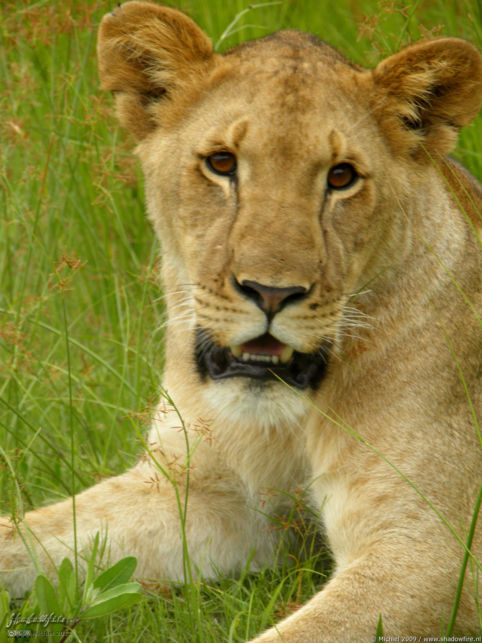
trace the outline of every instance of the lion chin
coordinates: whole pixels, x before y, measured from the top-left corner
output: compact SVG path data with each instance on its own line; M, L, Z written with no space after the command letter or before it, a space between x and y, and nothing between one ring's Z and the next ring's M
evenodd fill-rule
M52 576L63 558L78 553L80 572L97 533L106 534L111 558L136 555L138 576L184 583L187 552L195 578L210 578L275 564L280 535L272 520L301 489L336 561L332 577L306 604L254 640L258 643L358 643L373 639L381 618L384 636L416 640L441 634L459 603L453 633L474 634L480 631L482 520L476 521L482 466L478 415L481 409L480 252L482 188L464 167L449 157L460 129L475 119L482 103L482 56L470 43L450 37L417 42L381 61L373 70L360 67L314 36L286 30L218 54L198 25L177 10L145 2L127 2L103 18L97 42L101 87L113 93L119 120L135 139L145 178L147 213L162 244L162 278L168 315L162 397L153 415L146 451L133 468L76 495L74 522L71 499L29 512L20 520L0 519L0 582L19 595L31 586L39 567Z

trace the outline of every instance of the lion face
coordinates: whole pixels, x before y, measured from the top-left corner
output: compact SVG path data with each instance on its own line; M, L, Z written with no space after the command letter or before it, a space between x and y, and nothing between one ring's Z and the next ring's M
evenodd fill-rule
M181 130L166 134L160 130L138 147L146 172L151 217L164 243L164 261L174 268L167 272L167 287L180 294L172 300L186 319L186 305L190 308L189 324L182 331L188 334L197 374L203 381L236 378L239 387L271 390L281 380L306 393L317 388L326 374L331 354L339 346L346 328L361 315L351 300L363 284L364 268L383 231L376 222L373 155L382 157L383 141L376 150L364 140L373 137L373 123L356 126L357 115L346 94L333 91L337 80L320 65L302 63L289 70L282 59L261 72L243 64L190 109ZM324 85L316 94L311 91L315 83Z
M213 53L207 37L185 16L162 6L127 3L103 21L99 41L100 74L105 87L115 91L120 118L140 140L137 150L145 172L148 212L163 245L163 275L168 305L167 370L164 381L173 389L202 392L204 409L208 398L214 408L256 412L273 419L305 412L301 395L308 398L322 386L353 328L363 324L362 305L370 311L370 298L359 294L374 287L376 297L391 285L390 274L403 264L412 243L411 199L425 175L428 155L446 153L455 141L454 127L469 121L477 110L478 99L471 101L468 79L471 57L458 41L449 40L417 45L382 62L373 72L356 67L318 39L295 32L283 32L237 48L220 57ZM431 86L438 90L430 102L425 98ZM452 78L446 74L450 63L455 71Z

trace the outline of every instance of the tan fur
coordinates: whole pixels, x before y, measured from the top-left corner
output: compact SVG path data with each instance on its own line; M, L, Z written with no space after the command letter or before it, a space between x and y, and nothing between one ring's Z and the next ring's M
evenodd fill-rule
M99 37L99 64L102 86L115 93L119 117L138 139L138 152L145 174L149 216L162 242L163 271L169 318L164 386L182 417L164 399L154 417L146 454L131 471L93 487L76 497L77 547L85 551L96 531L106 532L112 560L129 553L138 557L141 577L183 580L182 536L175 490L182 494L190 481L185 531L191 560L207 578L241 569L254 550L253 566L269 565L274 542L265 513L276 508L282 493L307 485L314 508L320 512L337 565L332 579L310 602L255 641L370 641L382 613L385 636L438 635L449 619L480 479L482 453L473 414L480 414L480 266L477 240L481 207L480 188L465 170L446 157L456 141L457 129L473 120L482 102L482 58L470 44L451 38L418 43L381 62L374 71L358 68L316 38L290 31L247 44L221 55L214 54L206 36L182 13L157 5L130 1L102 19ZM223 380L201 379L194 362L194 329L200 325L220 347L241 344L266 332L265 312L233 286L233 277L275 287L304 286L310 293L274 315L269 333L302 353L312 353L327 338L334 346L326 375L317 388L298 392L275 380L261 386L242 376ZM6 519L0 526L0 578L19 593L33 581L34 569L19 532L29 537L43 566L55 565L74 548L71 499L27 514L14 528ZM481 538L479 528L473 543L455 630L464 634L477 632ZM239 161L236 181L210 172L204 158L221 149L233 152ZM329 168L346 161L357 169L360 179L342 192L326 189Z

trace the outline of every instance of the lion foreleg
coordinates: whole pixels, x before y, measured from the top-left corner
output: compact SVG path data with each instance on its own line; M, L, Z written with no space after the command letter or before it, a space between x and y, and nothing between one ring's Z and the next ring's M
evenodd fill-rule
M267 520L258 512L250 508L251 503L237 477L213 456L209 461L209 467L181 467L173 455L170 472L166 470L165 454L157 460L153 452L128 472L106 480L72 498L28 513L20 520L0 519L0 579L16 595L31 587L36 571L40 569L51 575L64 557L74 558L77 554L82 569L82 559L88 557L95 535L99 533L107 555L112 562L128 554L138 558L136 576L164 580L185 581L202 574L211 578L219 572L228 573L244 566L253 550L257 549L253 562L267 562L272 545Z
M452 612L459 569L457 563L461 558L461 553L448 535L438 532L438 526L433 522L432 529L421 529L415 538L412 533L396 538L389 536L372 543L363 554L344 564L322 590L296 612L255 639L250 643L274 643L282 640L288 643L355 643L374 640L380 621L384 636L395 639L420 640L421 636L438 635L442 623L448 624ZM456 631L467 634L472 632L476 618L474 601L470 594L470 582L467 583L457 617Z

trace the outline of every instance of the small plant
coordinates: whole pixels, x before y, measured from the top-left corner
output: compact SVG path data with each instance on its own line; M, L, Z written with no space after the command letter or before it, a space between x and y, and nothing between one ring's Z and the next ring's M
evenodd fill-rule
M83 620L99 618L135 604L142 600L139 583L129 581L137 565L137 559L130 556L122 559L96 576L95 574L97 555L99 548L99 538L98 533L94 540L92 552L88 563L84 582L79 582L77 571L69 559L65 557L57 571L57 582L55 587L43 573L37 576L32 593L17 611L6 589L0 589L0 642L6 634L8 638L22 639L57 634L62 642L67 641L78 624Z

